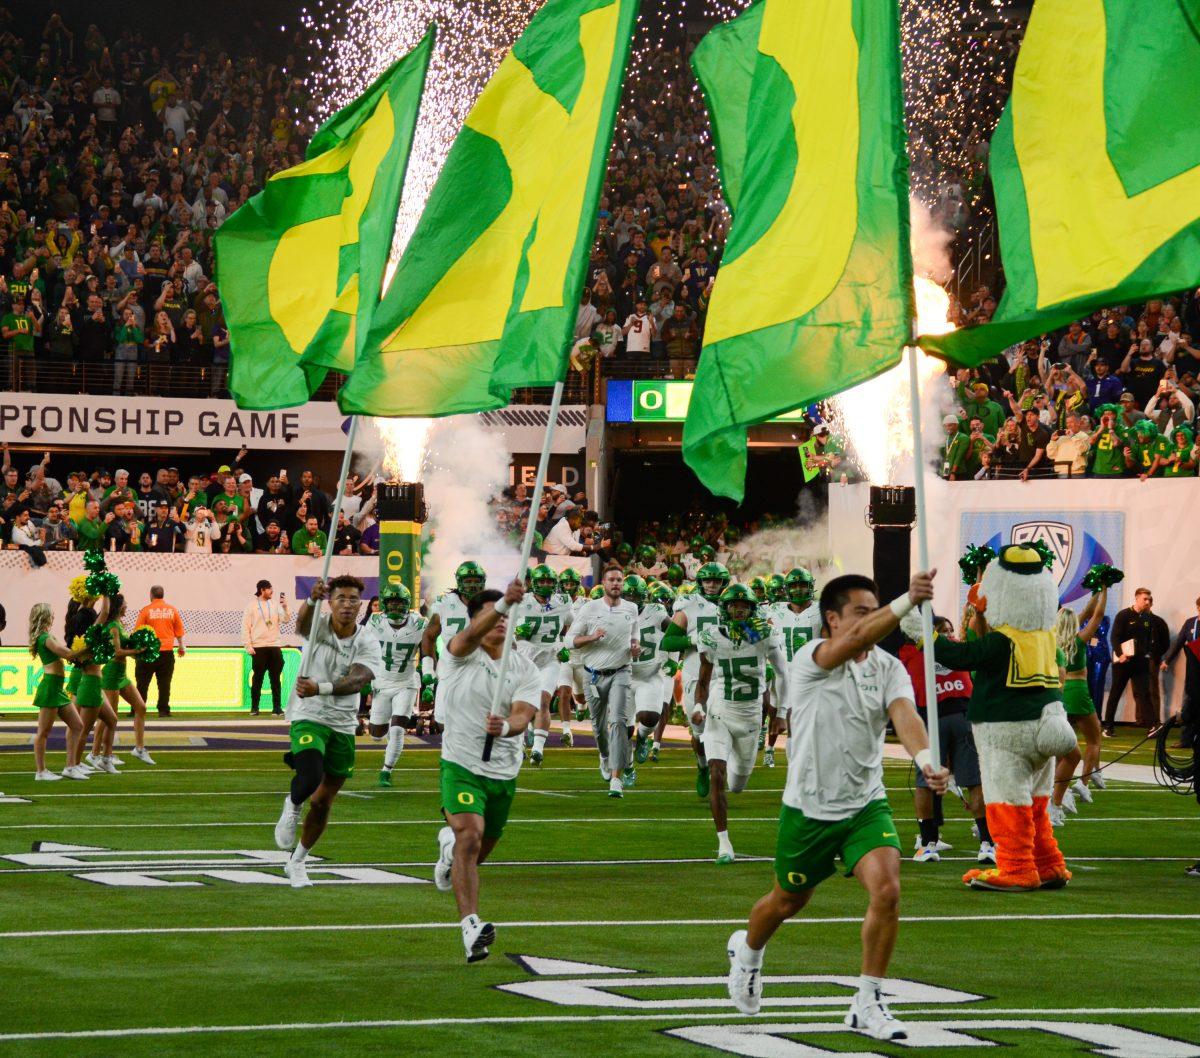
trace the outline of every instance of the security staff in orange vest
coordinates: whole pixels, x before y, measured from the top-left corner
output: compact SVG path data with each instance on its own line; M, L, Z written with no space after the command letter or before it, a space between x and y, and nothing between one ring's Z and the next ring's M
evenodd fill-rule
M160 642L160 656L154 663L146 663L139 658L135 665L135 682L143 700L147 700L147 694L152 677L156 678L158 695L157 708L160 716L170 716L170 694L175 662L175 649L181 659L187 652L183 641L184 627L179 611L172 605L164 602L164 589L159 584L150 588L150 603L138 613L136 626L146 625L154 630Z

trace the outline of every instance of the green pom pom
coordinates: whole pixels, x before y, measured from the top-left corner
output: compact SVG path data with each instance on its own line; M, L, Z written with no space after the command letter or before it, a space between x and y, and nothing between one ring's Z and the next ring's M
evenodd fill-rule
M110 597L119 593L121 589L121 584L118 577L112 572L106 570L90 573L87 579L86 588L89 595L95 597L106 596Z
M568 648L562 648L557 655L557 660L562 663L567 663L570 659L570 653Z
M959 565L965 585L971 586L975 584L981 572L997 557L995 551L988 545L979 546L969 545L959 561Z
M104 665L112 661L115 656L115 650L106 625L94 624L84 632L84 639L94 664Z
M161 645L157 635L150 627L140 626L132 632L128 639L128 648L137 651L140 660L151 665L157 661L161 652Z
M528 640L532 637L533 631L533 624L526 622L517 626L513 634L517 640Z
M1082 585L1094 594L1105 588L1113 586L1121 582L1124 578L1124 572L1109 565L1101 563L1092 566L1083 579Z
M93 548L85 551L83 560L85 569L90 573L97 573L106 570L106 559L103 551L98 549Z

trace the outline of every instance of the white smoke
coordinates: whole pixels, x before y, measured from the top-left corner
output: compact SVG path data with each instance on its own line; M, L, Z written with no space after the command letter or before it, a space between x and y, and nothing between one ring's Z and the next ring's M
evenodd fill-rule
M507 486L511 457L499 435L487 431L474 415L463 415L438 420L428 433L422 477L430 518L425 530L433 537L421 571L428 598L453 586L454 569L465 560L481 561L487 571L489 587L503 587L517 571L520 554L498 528L489 502Z
M910 197L911 249L915 273L924 276L944 287L952 280L954 272L950 249L956 237L956 233L935 219L928 207L915 197Z
M801 567L809 571L820 584L838 574L842 569L831 545L827 519L823 517L809 525L800 525L765 529L748 537L737 545L737 552L745 566L740 578L746 582L754 577L786 572L795 567Z

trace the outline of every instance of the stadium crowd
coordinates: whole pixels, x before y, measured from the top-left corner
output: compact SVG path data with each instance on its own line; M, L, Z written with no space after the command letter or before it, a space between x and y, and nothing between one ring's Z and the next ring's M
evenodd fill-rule
M164 553L284 554L322 556L332 531L336 555L378 554L379 528L374 512L373 477L349 478L336 527L332 526L333 498L321 489L313 471L303 470L294 484L284 470L267 478L265 488L256 486L251 475L239 468L247 449L213 471L183 478L176 467L135 470L102 468L67 471L64 483L54 476L49 453L24 473L15 465L5 444L0 475L0 539L5 549L26 551L33 566L45 564L45 551L99 548L108 551L146 551Z
M958 406L944 418L945 435L941 471L950 480L1047 477L1197 477L1200 449L1196 442L1197 403L1200 399L1200 358L1191 336L1200 333L1200 289L1167 299L1099 311L1055 334L1017 345L976 369L946 374ZM988 321L997 305L989 289L981 286L958 312L960 324Z

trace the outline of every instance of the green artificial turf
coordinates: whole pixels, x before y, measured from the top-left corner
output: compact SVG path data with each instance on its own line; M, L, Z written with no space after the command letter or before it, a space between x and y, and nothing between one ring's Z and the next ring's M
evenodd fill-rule
M314 868L365 868L418 879L418 884L320 884L307 890L200 876L200 858L223 860L220 870L282 877L279 866L236 862L249 852L273 850L272 831L289 777L276 752L156 751L157 768L128 760L122 776L35 784L26 753L0 753L0 790L32 803L0 803L0 857L30 852L35 842L99 846L120 860L112 876L127 883L142 860L144 879L193 885L115 886L76 877L103 867L30 867L0 859L0 1056L286 1055L349 1054L528 1056L752 1054L799 1058L825 1051L893 1055L914 1049L827 1029L841 1020L849 994L846 982L771 982L774 975L856 976L863 895L852 879L827 881L796 924L786 925L766 952L767 1006L757 1020L737 1016L724 998L725 941L772 879L769 858L785 768L755 770L749 792L732 799L730 833L743 862L717 868L712 824L695 793L690 751L667 749L620 802L607 799L591 750L550 750L543 770L524 769L510 827L482 877L482 913L499 927L489 961L465 966L453 900L429 884L438 826L436 752L408 749L388 791L374 787L380 751L363 748L357 774L337 803ZM935 1055L968 1056L988 1040L1025 1056L1084 1054L1200 1055L1200 998L1194 987L1200 882L1182 873L1200 851L1200 816L1195 801L1154 788L1115 781L1058 834L1077 876L1065 891L1010 896L967 891L958 879L975 861L969 819L953 804L943 836L956 846L939 865L902 864L903 922L891 976L983 998L896 1003L893 1010L913 1026L955 1025L974 1036L943 1037ZM1109 1024L1152 1035L1089 1044L1024 1026L971 1029L986 1021L1072 1024L1084 1034ZM916 834L905 766L888 763L889 794L907 851ZM639 971L538 975L508 956L566 960ZM776 1026L772 1034L748 1037L727 1030L755 1022ZM178 1034L101 1035L143 1028L178 1028ZM591 991L563 990L573 979L606 981ZM498 988L534 984L533 995Z

